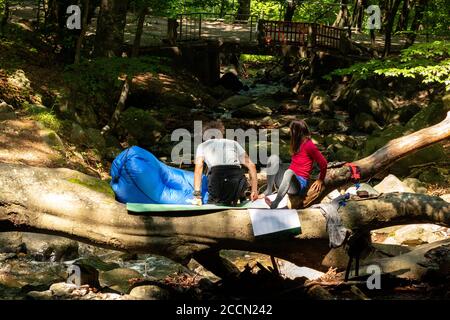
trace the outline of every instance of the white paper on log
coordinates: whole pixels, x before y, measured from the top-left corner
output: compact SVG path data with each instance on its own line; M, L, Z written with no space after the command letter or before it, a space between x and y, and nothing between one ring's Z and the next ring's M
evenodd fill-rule
M251 218L254 236L259 236L269 234L296 229L300 229L300 221L296 210L284 209L269 210L267 209L249 209L249 213Z

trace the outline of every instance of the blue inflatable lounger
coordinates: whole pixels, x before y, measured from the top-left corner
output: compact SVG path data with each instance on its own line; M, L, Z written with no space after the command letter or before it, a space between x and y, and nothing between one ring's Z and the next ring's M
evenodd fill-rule
M192 172L168 166L160 161L150 152L136 146L133 146L120 154L113 162L111 170L111 186L116 196L117 201L127 204L127 209L132 212L159 212L182 211L218 211L231 209L230 207L211 205L196 206L192 205L194 186L194 173ZM208 196L207 189L207 177L203 175L202 188L202 197L203 203L207 203ZM243 206L232 209L246 209L251 205L246 203Z

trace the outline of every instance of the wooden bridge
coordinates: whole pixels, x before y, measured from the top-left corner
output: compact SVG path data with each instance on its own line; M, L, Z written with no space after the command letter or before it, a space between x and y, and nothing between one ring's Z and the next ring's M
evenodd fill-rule
M333 54L343 54L348 46L348 31L344 29L313 23L273 21L259 19L255 16L242 17L238 19L233 15L218 16L206 13L195 13L193 14L181 14L173 19L167 19L165 35L161 35L161 43L148 46L145 40L140 49L141 54L167 55L176 59L181 65L186 66L204 82L210 84L216 83L220 76L220 53L231 54L250 53L274 55L279 54L289 47L290 52L314 59L317 52L325 52ZM165 25L159 21L158 26ZM147 31L144 29L144 38Z
M227 15L220 17L205 13L195 13L191 14L179 14L176 19L168 19L168 41L174 44L194 42L204 40L220 40L223 42L239 43L244 46L255 45L261 47L270 47L288 45L293 46L304 47L315 50L332 51L344 51L346 47L345 41L349 35L349 30L315 23L261 20L256 16L250 15L242 19L237 20L233 15Z

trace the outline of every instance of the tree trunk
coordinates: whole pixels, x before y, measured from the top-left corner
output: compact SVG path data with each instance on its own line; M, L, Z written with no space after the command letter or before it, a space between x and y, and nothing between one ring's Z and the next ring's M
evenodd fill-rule
M444 120L438 124L421 130L406 136L394 139L371 155L363 159L354 162L354 164L360 167L362 180L367 180L374 176L377 172L387 168L395 162L409 154L449 138L450 136L450 111ZM323 191L319 194L308 192L306 203L314 203L319 201L329 193L338 187L351 183L351 173L348 167L342 167L335 169L328 169L324 183L325 187Z
M414 18L412 22L409 35L408 35L406 43L406 47L413 45L416 39L418 30L419 30L420 26L421 26L428 0L418 0L418 2L415 7L415 13Z
M148 7L144 7L140 9L138 17L138 20L136 32L131 55L132 57L136 57L139 55L139 51L141 43L141 40L143 32L145 20L145 18L148 13Z
M245 21L249 19L250 13L251 4L251 0L238 0L238 10L236 16L236 20L245 20Z
M348 0L342 0L340 10L334 23L333 22L333 26L343 28L347 27L349 24L349 19L348 4Z
M87 29L88 16L89 10L89 4L90 0L84 0L83 8L82 27L80 34L77 40L76 46L75 57L75 64L79 64L81 57L81 51L83 43Z
M107 57L120 56L122 52L122 48L124 40L124 31L126 23L126 19L128 3L128 0L102 0L99 18L98 18L96 35L94 53L95 57Z
M293 0L289 2L288 1L285 9L284 20L285 21L291 22L292 21L295 14L296 8L297 10L297 4L298 6L297 0Z
M112 130L116 127L120 119L120 116L125 107L126 101L127 100L130 89L132 78L126 75L125 80L122 89L120 97L115 110L109 122L102 130L102 135L106 135Z
M400 17L398 23L397 27L397 31L403 31L407 30L409 18L410 6L410 1L412 0L404 0Z
M254 236L250 215L244 210L230 210L216 213L191 216L141 215L128 214L125 205L116 202L112 195L94 190L102 190L103 186L99 180L72 170L40 168L0 163L0 231L17 231L36 232L63 236L95 245L118 250L159 254L184 263L188 262L192 256L224 249L248 250L273 255L306 266L321 269L322 260L329 250L325 219L318 209L306 209L298 211L302 232L298 237L283 237L260 239ZM450 226L450 204L440 198L420 194L393 193L381 195L378 199L351 201L340 210L343 225L351 230L367 231L393 225L417 223L432 223ZM357 162L365 178L412 151L425 147L450 136L450 112L448 118L439 124L393 141L370 156ZM339 174L339 169L327 175L326 183L328 188L349 182L349 169L340 169L340 176L333 180L332 174Z
M10 15L9 0L5 0L4 3L3 13L2 18L0 22L0 34L3 35L5 34Z
M354 8L353 12L352 21L352 26L357 28L357 32L361 32L362 28L364 13L365 8L367 0L355 0Z
M388 18L385 31L385 37L384 56L386 57L389 55L391 47L391 41L392 37L393 27L395 20L396 15L400 4L402 0L394 0L393 4L389 11Z
M225 16L226 12L226 6L227 0L221 0L220 3L220 9L219 14L220 18L223 18Z
M177 216L132 215L127 213L125 205L117 203L113 197L94 191L77 183L78 180L87 181L93 179L71 170L26 167L20 165L0 164L1 182L0 191L0 231L20 231L44 233L62 236L102 247L131 252L152 253L162 255L186 264L194 254L223 249L233 249L258 252L273 255L293 262L297 264L321 269L322 260L329 250L325 219L318 209L307 209L298 211L302 232L298 237L280 237L263 240L254 237L250 215L245 211L226 210L218 214L211 214L191 216ZM384 195L377 199L350 202L340 212L344 226L352 230L376 229L393 225L416 223L433 223L450 226L450 204L440 198L419 194L393 194Z

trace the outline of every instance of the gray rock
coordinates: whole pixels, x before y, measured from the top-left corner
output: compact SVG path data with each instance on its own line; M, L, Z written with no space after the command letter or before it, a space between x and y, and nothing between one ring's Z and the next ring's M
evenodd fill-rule
M426 184L415 178L407 178L403 180L403 183L410 188L415 191L413 192L427 194L427 191Z
M337 150L334 155L335 160L351 162L355 160L357 156L357 151L354 150L346 146L340 145L333 145L335 146L339 146L336 148Z
M300 267L294 264L287 261L281 259L277 259L279 270L282 276L289 279L294 279L302 277L308 278L306 279L310 280L315 280L323 276L325 273L306 267Z
M34 300L52 300L53 298L53 294L51 290L47 290L42 292L36 291L32 291L27 293L27 297L28 297Z
M358 143L356 139L352 136L338 133L332 133L326 136L324 141L326 145L340 144L348 147L353 149L358 147Z
M381 126L377 123L372 115L362 112L363 113L358 113L355 117L354 123L356 128L357 129L362 131L363 132L367 133L371 133L375 130L382 130Z
M35 260L42 261L63 261L72 260L78 257L78 242L66 238L42 234L24 233L22 235L22 241L25 245L28 254L32 256Z
M22 233L16 232L2 232L4 233L0 233L0 252L5 253L25 253L26 251L26 245L23 243L22 238Z
M421 111L421 109L419 105L415 103L413 103L404 106L398 109L398 119L401 123L405 124L406 123L419 112Z
M375 119L379 124L383 124L389 122L393 116L394 104L388 99L384 97L382 93L374 89L370 88L363 88L355 91L351 100L349 104L349 112L352 117L356 117L356 115L362 112L373 115Z
M310 111L314 113L325 113L330 114L333 112L334 108L334 104L330 97L329 97L327 93L321 90L316 90L311 94L310 101Z
M391 234L383 242L384 244L403 245L407 245L414 246L444 240L449 238L450 234L449 229L444 227L439 226L430 224L415 224L403 226Z
M74 264L81 266L91 267L97 270L102 271L110 271L115 269L120 268L120 265L116 263L112 262L106 262L96 256L88 256L90 257L85 257L77 260Z
M318 127L321 133L334 133L338 132L340 133L345 132L349 129L348 128L343 122L338 120L339 119L324 119L319 123Z
M143 278L142 274L135 270L126 268L120 268L109 271L100 272L99 280L101 287L107 287L115 291L125 294L129 293L133 284L129 282L132 279L139 278Z
M407 123L404 127L408 130L415 131L431 126L440 122L445 119L447 111L450 111L450 108L444 107L444 104L441 102L433 102L428 106L424 108L413 116Z
M381 193L385 193L402 192L414 193L414 191L395 176L391 174L390 174L374 187L375 190Z
M46 144L55 149L62 152L65 150L64 144L62 140L56 132L52 130L48 129L44 129L39 131L39 134Z
M60 297L67 297L71 295L73 291L77 289L77 287L76 285L63 282L61 283L56 283L52 285L51 286L49 290L51 291L52 295Z
M279 101L269 98L260 98L254 102L259 106L268 108L272 110L272 111L276 111L280 109L281 108L281 104Z
M249 104L253 102L255 100L251 97L242 95L235 95L231 97L230 97L219 104L224 108L230 110L234 110Z
M448 180L444 174L445 170L446 169L442 169L435 167L432 167L421 170L419 176L418 175L419 180L420 180L426 183L433 184L445 185L448 181Z
M87 138L88 140L86 133L82 127L78 124L74 122L72 124L72 128L70 134L70 138L72 142L78 145L85 145L87 142Z
M106 148L106 143L105 139L101 133L101 131L97 129L92 128L88 128L86 131L86 135L88 139L88 145L92 147L96 148L101 151Z
M98 117L93 108L89 104L81 102L75 102L77 103L73 108L74 110L73 115L76 121L84 127L94 127L98 125ZM71 106L68 110L72 110Z
M143 285L145 286L140 286L133 288L129 294L130 296L140 300L168 300L170 296L169 292L166 290L162 288L155 285Z
M272 114L272 110L269 108L265 106L259 105L255 103L254 103L247 105L236 110L233 114L233 116L250 118L253 117L262 117L267 116Z

